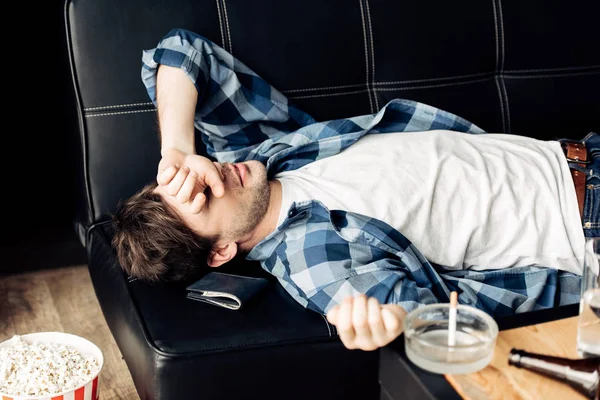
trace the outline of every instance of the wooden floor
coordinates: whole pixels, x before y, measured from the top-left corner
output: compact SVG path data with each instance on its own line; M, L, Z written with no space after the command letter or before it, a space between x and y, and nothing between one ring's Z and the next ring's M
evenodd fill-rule
M94 292L87 268L88 267L84 265L0 276L0 342L10 338L14 335L46 331L57 331L70 333L84 337L94 343L102 350L104 357L104 366L100 376L100 400L114 400L118 399L131 400L139 399L129 372L115 341L107 325Z

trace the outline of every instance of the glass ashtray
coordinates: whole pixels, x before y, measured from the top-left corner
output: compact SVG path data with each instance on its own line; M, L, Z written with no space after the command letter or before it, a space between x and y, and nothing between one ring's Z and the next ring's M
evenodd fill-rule
M409 360L419 367L430 372L442 374L466 374L478 371L486 367L492 361L498 330L498 326L494 319L486 313L474 307L465 305L457 305L456 321L455 342L454 346L448 344L450 303L441 303L422 306L410 312L406 317L404 323L404 337L406 353Z

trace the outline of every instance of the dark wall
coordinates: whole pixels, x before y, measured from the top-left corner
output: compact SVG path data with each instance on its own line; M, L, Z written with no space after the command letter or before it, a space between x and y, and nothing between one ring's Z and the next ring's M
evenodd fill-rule
M65 38L62 0L53 0L34 4L21 3L15 7L22 9L10 15L23 16L23 24L17 23L18 29L10 31L4 40L4 101L10 105L5 111L2 168L2 204L5 214L1 244L3 259L0 265L0 273L79 264L85 263L85 254L74 233L73 222L74 218L77 157L77 124Z

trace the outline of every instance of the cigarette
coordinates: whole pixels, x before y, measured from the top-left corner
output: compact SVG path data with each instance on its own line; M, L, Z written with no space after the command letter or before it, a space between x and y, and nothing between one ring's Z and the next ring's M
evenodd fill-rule
M453 291L450 295L449 323L448 340L448 346L455 346L456 321L457 311L457 292Z

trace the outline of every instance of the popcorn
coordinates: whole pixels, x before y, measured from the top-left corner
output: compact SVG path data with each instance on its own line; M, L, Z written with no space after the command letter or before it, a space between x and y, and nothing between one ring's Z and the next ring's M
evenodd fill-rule
M66 345L57 343L45 344L29 344L21 339L20 335L16 335L12 338L15 342L13 346L0 349L0 393L17 396L33 396L52 395L74 389L84 385L92 379L100 370L99 362L93 357L84 358L77 350Z

